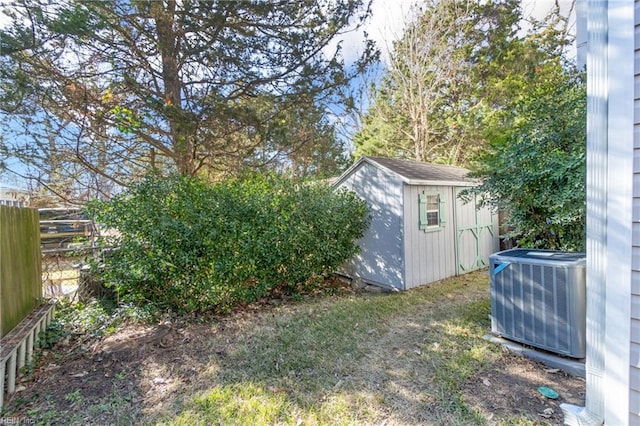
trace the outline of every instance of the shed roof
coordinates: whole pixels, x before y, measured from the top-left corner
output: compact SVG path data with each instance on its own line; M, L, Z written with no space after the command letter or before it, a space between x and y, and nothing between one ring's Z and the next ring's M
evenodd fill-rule
M397 159L381 157L375 157L363 156L344 173L337 179L334 185L338 185L350 174L365 162L379 168L385 169L395 174L404 182L411 185L433 185L456 186L474 186L479 182L472 178L468 177L469 170L461 167L435 164L409 160Z

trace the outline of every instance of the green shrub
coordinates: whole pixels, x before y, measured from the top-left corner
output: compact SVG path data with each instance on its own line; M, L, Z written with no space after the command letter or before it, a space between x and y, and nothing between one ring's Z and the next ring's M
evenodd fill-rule
M362 236L368 224L368 214L365 204L352 193L334 190L322 184L300 184L277 176L260 176L227 182L214 186L197 178L174 176L167 178L150 176L110 202L94 202L89 205L88 212L102 226L116 230L115 236L105 237L101 243L114 249L105 252L103 267L96 269L105 283L116 288L120 296L137 303L147 303L181 312L206 311L226 311L235 305L253 302L275 290L294 293L313 284L315 280L337 267L357 251L354 241Z
M586 81L576 69L564 69L557 63L549 62L541 68L537 81L527 86L526 91L512 100L510 108L505 108L501 113L511 118L509 124L494 130L490 141L483 149L472 166L472 176L482 179L482 184L466 191L481 196L483 203L508 212L506 225L513 229L509 236L517 240L517 246L575 251L584 251L586 242L586 128L587 106Z

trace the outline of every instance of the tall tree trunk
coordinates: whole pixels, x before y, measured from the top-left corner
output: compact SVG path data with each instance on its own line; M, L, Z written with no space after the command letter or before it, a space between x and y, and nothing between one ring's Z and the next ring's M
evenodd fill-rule
M167 109L167 116L170 126L170 136L174 147L175 163L180 174L191 175L195 173L193 136L189 133L189 125L185 121L182 106L182 81L180 77L180 69L178 53L180 52L180 39L181 35L176 22L176 0L167 0L165 9L162 2L151 2L151 11L156 23L158 42L158 46L162 61L162 80L164 85L165 105Z

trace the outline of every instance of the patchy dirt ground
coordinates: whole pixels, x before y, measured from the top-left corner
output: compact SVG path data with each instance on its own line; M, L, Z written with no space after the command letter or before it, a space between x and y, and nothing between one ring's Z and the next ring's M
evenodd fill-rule
M130 424L158 418L174 409L175 395L189 388L189 392L199 389L206 389L207 383L200 381L216 363L223 364L228 352L245 339L248 330L267 324L273 317L276 306L262 306L210 324L191 324L167 323L151 326L129 326L100 341L84 340L62 340L53 351L45 351L38 360L36 367L20 380L17 393L9 398L4 416L26 419L36 418L46 424ZM584 404L585 383L583 379L571 376L505 350L497 364L501 367L481 373L467 381L464 391L465 403L486 414L492 423L500 424L503 419L511 415L525 416L532 424L561 425L563 421L559 405L564 402L580 405ZM397 347L376 347L377 357L397 358ZM555 400L545 398L537 390L539 386L550 386L561 396ZM410 389L412 377L408 374L406 387Z
M497 365L502 365L502 369L491 369L469 381L465 389L465 396L469 404L488 413L493 413L496 419L506 415L522 415L534 422L563 425L563 418L560 404L565 403L584 406L585 380L531 360L522 356L509 353L505 353ZM550 387L560 395L557 399L548 399L537 391L540 386Z

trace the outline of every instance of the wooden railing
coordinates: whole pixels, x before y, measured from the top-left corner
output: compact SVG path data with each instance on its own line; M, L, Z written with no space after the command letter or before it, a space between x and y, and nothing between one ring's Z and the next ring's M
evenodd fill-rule
M52 321L54 313L55 301L51 300L35 309L5 336L0 341L0 411L3 405L5 392L9 395L15 392L16 388L16 379L20 374L23 367L31 362L33 357L34 348L38 347L40 332L44 332Z

